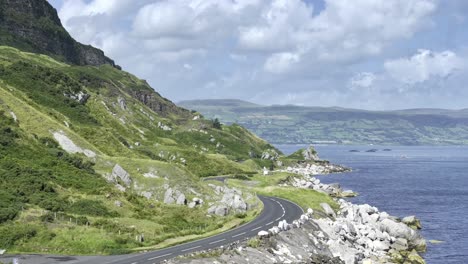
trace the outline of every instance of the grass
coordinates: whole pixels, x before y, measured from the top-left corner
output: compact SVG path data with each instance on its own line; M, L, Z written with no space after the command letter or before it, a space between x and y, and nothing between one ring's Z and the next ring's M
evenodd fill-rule
M270 167L272 162L259 159L263 152L274 148L263 140L238 125L213 127L213 122L205 119L194 120L189 112L176 107L156 93L143 81L130 74L108 66L96 67L69 66L46 56L28 53L7 47L0 47L0 225L1 247L13 253L88 254L116 254L164 247L217 234L252 220L262 210L260 205L245 215L232 215L225 218L205 215L210 203L219 199L201 177L229 175L245 190L244 198L264 187L265 194L299 200L291 190L272 187L280 177L264 179L260 186L249 187L241 182L261 182L262 178L253 175L264 166ZM183 192L188 200L198 196L206 202L202 207L194 209L162 203L167 187L176 188ZM80 148L92 150L98 155L90 160L80 154L67 154L52 138L52 132L61 131ZM109 174L117 163L131 175L132 183L124 194L102 177ZM144 92L152 95L152 102L167 110L153 111L154 105L142 103L135 92ZM78 102L69 96L81 92L90 96L86 102ZM142 197L142 192L151 192L153 196L149 199ZM170 131L162 130L158 122L171 127ZM135 236L144 234L144 242L135 241ZM18 117L17 122L10 118L10 110ZM254 204L259 201L253 195L248 202ZM115 205L116 200L122 203L121 208ZM303 197L319 198L303 193ZM156 177L144 177L150 172ZM125 108L118 102L124 99Z
M228 184L235 187L249 190L258 194L277 197L287 199L299 205L302 209L306 210L309 208L320 211L323 211L319 203L328 203L333 209L337 210L339 206L330 196L310 189L300 189L293 187L289 187L277 186L281 181L286 179L292 174L284 173L275 173L267 176L256 174L247 181L243 180L231 179L228 180Z

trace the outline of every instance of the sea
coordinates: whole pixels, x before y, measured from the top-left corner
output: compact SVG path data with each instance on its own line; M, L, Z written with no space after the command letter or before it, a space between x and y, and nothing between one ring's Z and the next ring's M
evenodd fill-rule
M352 172L347 173L326 175L317 177L324 183L340 183L344 189L350 189L359 193L358 197L350 199L354 203L367 203L391 214L400 217L414 215L422 221L423 228L421 232L428 242L428 250L423 256L428 264L468 263L468 146L363 146L330 145L326 146L315 146L320 158L352 168ZM287 155L307 146L301 145L275 145Z

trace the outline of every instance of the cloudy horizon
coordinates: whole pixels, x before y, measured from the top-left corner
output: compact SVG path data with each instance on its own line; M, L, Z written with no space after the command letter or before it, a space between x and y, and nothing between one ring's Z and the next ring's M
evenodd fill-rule
M154 89L174 102L193 99L240 99L266 105L277 104L291 104L311 106L333 106L377 110L417 108L438 108L459 109L468 107L468 68L466 63L468 56L468 34L465 29L468 25L468 0L393 0L389 1L361 0L352 1L336 0L175 0L48 0L58 11L63 25L77 41L100 48L126 70L149 82Z

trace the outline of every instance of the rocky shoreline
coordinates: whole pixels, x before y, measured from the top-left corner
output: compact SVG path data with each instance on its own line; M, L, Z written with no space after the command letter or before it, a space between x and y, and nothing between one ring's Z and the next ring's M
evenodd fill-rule
M276 227L258 232L257 237L214 250L196 253L168 261L172 264L187 263L193 264L204 263L336 263L352 264L393 263L420 264L425 263L424 259L418 254L426 250L426 241L417 230L421 228L419 220L413 216L400 219L367 204L357 205L340 198L356 196L353 191L343 191L338 184L324 184L312 176L335 167L340 172L348 169L340 166L326 164L326 168L321 165L301 165L293 169L297 176L291 176L279 184L301 188L307 188L322 192L334 197L339 206L339 210L333 210L329 204L321 204L323 212L315 211L310 209L298 219L291 223L281 222ZM287 171L292 172L288 167Z

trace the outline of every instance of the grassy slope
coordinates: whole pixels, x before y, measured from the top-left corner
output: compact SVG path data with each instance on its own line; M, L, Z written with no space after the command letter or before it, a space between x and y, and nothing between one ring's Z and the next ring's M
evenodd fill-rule
M201 178L211 176L224 175L264 181L261 185L250 186L244 182L232 180L228 183L241 188L247 193L255 192L292 199L305 208L310 207L318 209L318 203L324 201L334 204L329 198L315 192L275 186L282 175L263 178L255 174L263 167L275 167L272 161L259 159L263 151L275 149L265 141L238 125L224 126L217 130L211 120L194 118L199 115L177 108L159 114L133 96L135 91L145 91L165 107L176 107L157 94L144 82L131 75L108 66L96 67L69 66L42 55L27 53L8 47L0 47L0 185L0 248L5 248L12 252L39 252L69 254L110 254L162 247L214 234L250 220L262 209L257 207L246 215L232 215L228 217L206 217L206 210L210 202L217 200L212 189ZM185 193L188 200L200 195L206 200L202 208L190 209L184 206L165 205L162 201L167 187L177 188ZM133 183L126 192L121 192L101 177L109 174L116 163L130 173ZM81 148L91 150L98 155L88 159L82 154L66 154L53 138L53 133L60 131ZM80 103L69 96L81 93L91 95L85 103ZM145 190L153 195L149 200L139 195ZM144 234L145 242L136 242L135 237ZM156 178L145 177L144 173L152 173ZM284 162L289 162L291 158L281 157ZM121 207L115 205L115 201L121 201Z
M246 127L261 137L276 143L310 143L314 141L341 141L345 143L362 144L395 144L400 145L437 144L468 144L468 117L466 110L456 111L437 109L418 109L382 112L356 110L352 109L286 106L266 106L250 105L246 103L227 100L200 100L180 102L181 106L199 111L209 118L219 118L226 123L237 123Z
M70 66L56 61L46 56L27 53L8 47L0 47L0 111L1 131L14 135L2 147L0 158L0 175L2 215L0 221L0 248L7 248L11 252L41 252L75 254L105 254L122 252L137 248L181 242L181 237L189 239L239 224L253 217L258 211L251 212L246 218L233 216L222 218L206 216L206 208L194 209L163 204L164 185L178 188L185 192L188 200L195 196L190 190L206 195L209 201L213 191L199 179L205 176L251 173L260 167L254 162L249 166L236 162L250 159L249 150L261 156L262 151L273 147L239 126L224 126L220 129L214 129L210 120L192 120L195 115L183 110L158 114L132 96L134 90L152 91L146 83L125 72L119 71L109 66L89 67ZM100 176L109 173L117 163L127 170L136 182L127 193L121 193ZM52 132L63 131L76 145L95 152L97 157L90 160L80 154L72 155L66 154L52 138ZM91 96L84 105L66 97L64 93L76 94L81 91ZM152 191L154 199L149 200L137 195L142 191ZM144 243L137 243L134 238L139 234L145 234ZM147 172L153 172L158 178L146 178L142 175ZM37 181L37 189L26 190L32 181ZM172 127L171 132L160 129L160 123ZM26 193L19 201L14 193L19 191ZM119 99L125 99L125 108L120 108ZM123 207L115 207L114 201L122 201ZM11 112L18 118L17 122L13 121Z

